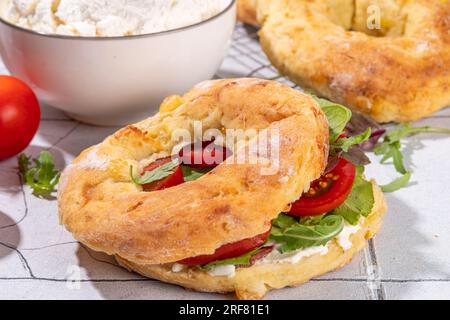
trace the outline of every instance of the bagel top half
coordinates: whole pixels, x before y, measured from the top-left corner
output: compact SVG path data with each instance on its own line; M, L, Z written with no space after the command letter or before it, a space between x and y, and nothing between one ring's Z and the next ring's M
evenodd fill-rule
M318 104L310 97L286 86L274 82L256 79L233 79L204 82L184 96L176 98L181 102L171 107L166 107L155 116L120 130L98 145L85 150L63 173L59 193L59 212L61 221L76 239L95 250L119 256L131 262L142 264L159 264L175 262L190 257L212 254L222 245L235 242L267 232L274 218L308 189L311 182L320 176L326 165L328 154L328 123ZM257 164L222 164L198 180L160 191L144 192L141 187L133 183L130 174L130 166L139 169L145 162L169 155L177 142L171 138L176 129L185 129L192 132L194 121L201 121L203 129L256 129L259 134L238 149L236 154L249 153L261 134L271 130L279 133L279 144L268 146L279 153L279 170L273 175L264 175L261 169L271 164L263 161Z
M401 122L418 120L450 104L450 0L244 0L240 0L240 16L245 22L254 23L256 18L261 26L259 33L262 47L276 68L298 84L313 91L319 95L366 113L380 122L396 121Z

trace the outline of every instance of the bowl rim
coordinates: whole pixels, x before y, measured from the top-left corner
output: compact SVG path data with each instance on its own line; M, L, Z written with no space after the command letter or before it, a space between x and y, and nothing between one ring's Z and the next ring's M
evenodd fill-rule
M174 29L162 31L151 33L127 36L119 36L107 37L103 36L97 37L92 37L72 36L53 34L46 34L37 32L14 24L4 19L0 16L0 24L4 23L3 24L19 31L25 32L34 35L46 38L50 38L75 41L82 40L94 41L97 40L104 41L131 40L143 38L148 38L162 36L168 34L177 33L198 27L204 24L206 24L215 20L229 12L233 8L234 8L237 0L230 0L230 2L226 8L220 12L213 16L207 19L194 24Z

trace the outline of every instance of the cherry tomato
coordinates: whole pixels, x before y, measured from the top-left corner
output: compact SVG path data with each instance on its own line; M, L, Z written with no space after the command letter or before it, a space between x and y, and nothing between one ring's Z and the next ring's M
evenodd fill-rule
M174 173L164 179L147 184L143 185L144 191L152 191L161 190L175 186L184 183L184 179L181 167L181 164L175 168ZM144 168L143 173L148 171L152 171L157 168L173 160L170 156L166 158L159 159Z
M8 76L0 76L0 161L9 158L23 151L30 143L38 129L40 120L40 110L39 103L35 94L25 83L18 79Z
M224 245L217 249L214 254L208 255L204 255L186 259L179 261L180 264L189 265L203 265L215 261L227 259L240 256L253 250L264 244L267 239L270 235L271 229L263 234L258 235L252 238L247 239L243 240L237 242Z
M295 216L311 216L323 214L331 211L344 203L346 199L351 191L355 179L356 171L355 165L345 159L341 158L337 164L333 169L311 184L310 190L302 196L299 200L292 204L291 210L288 214Z
M216 167L226 159L228 151L226 147L216 145L211 141L205 141L201 143L203 144L196 143L186 146L180 151L179 155L183 164L190 166L190 167L202 169Z

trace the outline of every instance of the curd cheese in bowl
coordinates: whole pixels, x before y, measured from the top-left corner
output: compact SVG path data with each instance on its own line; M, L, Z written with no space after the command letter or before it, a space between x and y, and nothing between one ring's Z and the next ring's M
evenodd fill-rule
M106 37L136 35L153 33L175 29L195 24L208 19L224 10L230 2L229 0L130 0L126 1L112 0L8 0L6 9L3 15L5 20L22 27L41 33L92 37L99 36Z
M236 19L235 0L0 0L0 55L11 74L23 80L31 86L43 102L67 112L72 117L84 122L102 125L121 125L145 118L156 112L163 98L171 94L184 92L198 82L212 78L219 67L229 46Z

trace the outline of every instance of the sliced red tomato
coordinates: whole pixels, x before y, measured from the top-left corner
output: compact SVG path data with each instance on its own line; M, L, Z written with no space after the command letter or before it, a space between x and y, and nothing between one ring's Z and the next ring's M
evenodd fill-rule
M351 191L355 179L356 169L354 165L345 159L341 158L337 164L333 169L311 184L310 190L302 196L299 200L292 204L292 208L289 214L295 216L311 216L323 214L329 212L343 204Z
M203 265L212 262L237 257L247 253L255 249L264 244L267 239L270 235L271 229L263 234L248 239L242 240L237 242L224 245L217 249L214 254L208 255L204 255L186 259L179 261L180 264L189 265Z
M181 165L178 165L175 169L173 174L161 180L157 181L147 184L143 185L144 191L152 191L161 190L175 186L184 183L183 173L182 172ZM143 173L154 170L173 160L170 156L166 158L159 159L144 168Z
M196 143L186 146L180 151L179 155L183 164L187 165L193 168L205 169L206 168L212 168L217 166L225 160L227 156L228 150L226 147L216 145L213 141L205 141L200 144Z

